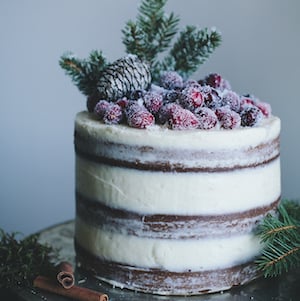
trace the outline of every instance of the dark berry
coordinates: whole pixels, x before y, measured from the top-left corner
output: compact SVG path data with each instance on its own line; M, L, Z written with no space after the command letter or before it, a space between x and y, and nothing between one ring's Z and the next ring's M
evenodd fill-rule
M204 81L205 81L206 84L214 88L219 88L221 85L222 78L221 75L220 75L216 73L212 73L210 74L206 77Z
M175 102L179 100L181 96L181 92L177 90L166 90L166 92L164 94L163 99L164 103Z
M94 107L94 112L97 116L98 117L101 119L103 118L105 113L107 110L111 105L111 103L106 100L102 100L98 101L96 105Z
M204 96L200 88L191 86L192 87L188 87L183 90L182 91L179 101L183 108L193 111L197 108L202 106L204 101Z
M221 106L222 104L222 99L219 94L217 90L207 85L206 85L202 87L202 92L204 96L204 105L209 108L211 109L215 109Z
M218 116L219 123L221 128L226 129L234 129L240 127L241 123L241 119L240 115L236 112L227 107L220 107L215 111L217 118Z
M128 99L124 98L120 99L115 102L123 109L126 107L129 101Z
M204 107L197 109L195 112L195 114L199 121L199 128L202 129L208 130L216 127L218 123L218 119L216 115L213 110L210 109L205 107Z
M240 98L238 94L232 91L226 91L222 96L222 101L221 99L222 106L224 106L228 107L232 110L236 112L238 112L240 109Z
M197 117L190 111L186 109L179 107L180 108L175 108L173 112L171 114L169 121L171 128L175 130L185 130L198 128L199 124L199 121Z
M122 121L123 117L123 112L121 107L117 104L112 104L112 105L108 107L103 117L103 119L104 123L109 124L118 124Z
M240 112L241 120L241 125L245 127L247 126L251 127L256 125L260 122L263 117L263 114L261 110L257 107L253 105L247 105L249 106L245 106L243 110Z
M183 80L181 76L175 71L167 71L163 73L160 79L161 86L169 90L177 89L181 89L183 85Z
M135 90L131 92L129 98L133 100L137 100L143 98L144 92L143 90Z
M158 112L161 107L163 103L163 99L162 95L152 92L147 92L144 96L144 104L147 109L153 114L159 113Z
M153 125L155 120L153 115L141 104L137 101L129 101L129 102L125 109L125 113L127 118L127 122L129 126L142 129L146 128L152 125Z

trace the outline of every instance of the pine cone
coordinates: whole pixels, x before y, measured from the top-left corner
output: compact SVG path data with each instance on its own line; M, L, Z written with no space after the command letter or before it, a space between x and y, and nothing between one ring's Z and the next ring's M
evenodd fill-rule
M151 82L151 75L149 66L143 62L135 55L130 55L127 56L118 60L111 64L104 70L102 75L97 86L98 91L102 98L108 100L115 101L125 96L129 96L130 92L137 90L141 90L146 89Z

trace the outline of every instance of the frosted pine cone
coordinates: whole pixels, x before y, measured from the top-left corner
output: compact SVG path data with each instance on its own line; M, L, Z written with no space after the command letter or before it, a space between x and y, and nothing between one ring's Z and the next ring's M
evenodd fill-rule
M99 81L97 88L99 93L103 99L114 101L122 97L127 96L134 90L141 90L145 89L150 85L151 81L151 75L150 70L148 65L140 60L136 55L131 55L131 54L127 56L116 61L108 66L104 71Z

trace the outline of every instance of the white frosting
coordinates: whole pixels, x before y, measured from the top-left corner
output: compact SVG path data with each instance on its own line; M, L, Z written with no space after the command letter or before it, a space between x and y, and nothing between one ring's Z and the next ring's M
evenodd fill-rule
M128 265L146 268L157 268L177 272L188 271L186 270L196 271L211 270L239 265L252 260L261 250L261 246L257 237L251 234L247 234L224 238L192 240L173 240L141 238L136 236L122 235L117 233L107 232L103 229L98 229L85 223L77 217L76 222L76 241L82 246L94 255L106 260Z
M108 206L145 214L223 214L243 211L270 204L280 197L280 162L279 158L265 165L226 172L182 173L171 173L147 171L109 166L90 162L77 156L76 163L76 187L79 192L90 199L101 202Z

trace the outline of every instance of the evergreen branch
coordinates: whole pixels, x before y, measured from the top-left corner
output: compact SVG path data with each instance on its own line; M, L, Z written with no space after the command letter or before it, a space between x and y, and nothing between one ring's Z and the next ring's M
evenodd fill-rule
M278 215L276 216L270 215L266 216L262 223L258 228L257 234L260 236L261 241L264 245L264 246L261 256L256 261L258 270L262 271L265 277L270 277L277 276L292 269L300 266L300 204L294 201L283 200L278 208Z
M71 77L71 79L81 92L87 96L92 95L97 91L97 84L102 73L107 64L106 60L103 55L101 51L95 51L97 50L91 52L88 59L83 60L76 57L73 53L69 52L61 56L59 63L61 67L65 70L66 74Z

